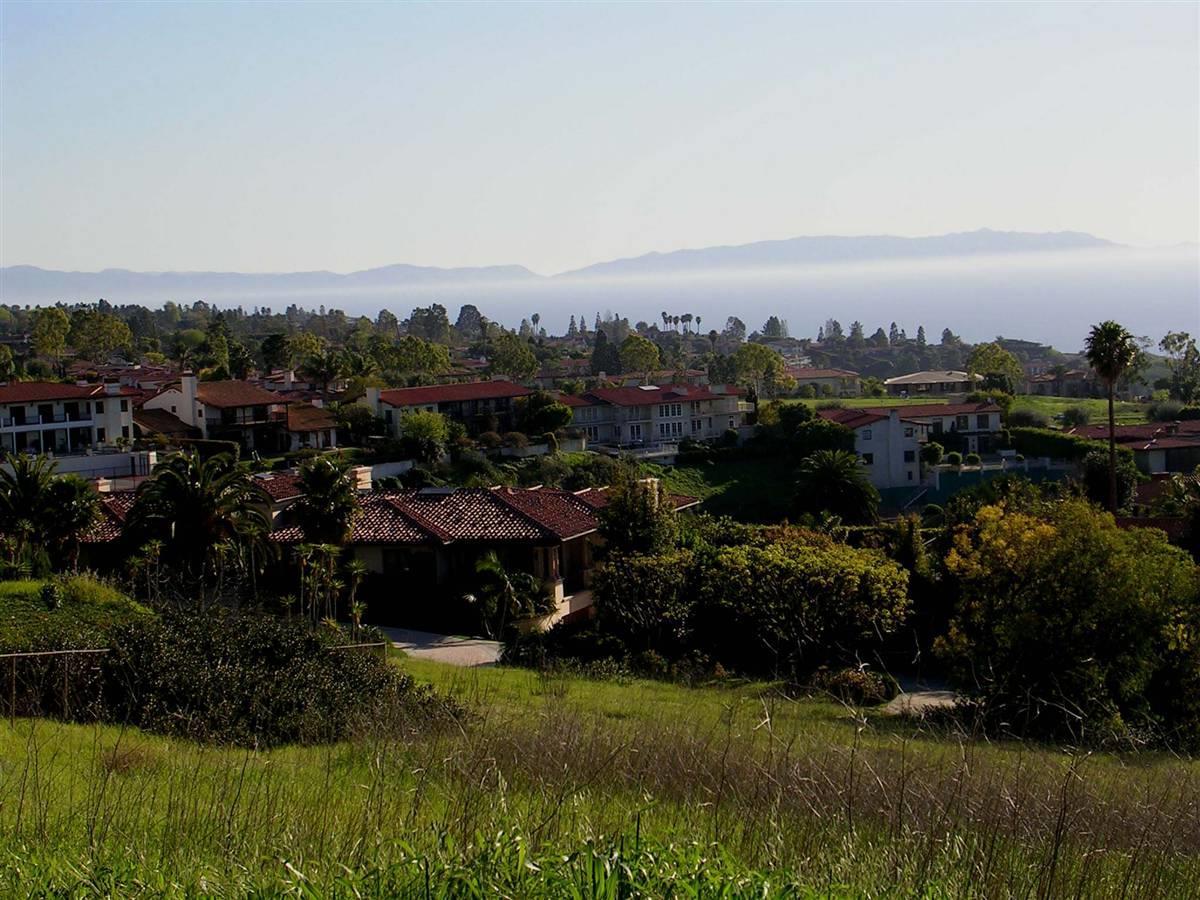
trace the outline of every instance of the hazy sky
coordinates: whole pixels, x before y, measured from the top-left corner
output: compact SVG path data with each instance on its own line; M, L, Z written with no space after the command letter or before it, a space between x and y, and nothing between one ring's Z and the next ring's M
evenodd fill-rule
M0 2L0 263L75 269L351 270L397 262L447 266L520 263L544 274L647 251L813 234L926 234L980 228L1085 231L1123 242L1154 245L1200 240L1200 5L1194 3L653 5L647 4L24 4Z

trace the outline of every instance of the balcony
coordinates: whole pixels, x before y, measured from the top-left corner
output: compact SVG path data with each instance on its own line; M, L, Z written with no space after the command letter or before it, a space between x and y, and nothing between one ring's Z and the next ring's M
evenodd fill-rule
M69 415L60 413L47 416L31 415L19 420L14 417L6 417L0 418L0 428L18 430L39 429L50 426L84 427L93 425L92 415L76 414Z

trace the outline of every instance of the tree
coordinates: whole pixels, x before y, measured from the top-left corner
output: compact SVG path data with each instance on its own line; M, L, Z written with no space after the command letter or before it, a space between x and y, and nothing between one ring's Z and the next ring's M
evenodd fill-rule
M745 323L739 318L735 316L731 316L727 320L724 328L722 332L722 336L735 343L740 343L744 341L746 337L747 329Z
M14 357L11 348L6 344L0 346L0 380L4 381L8 381L13 379L16 373L16 366Z
M597 330L594 342L590 365L590 373L595 376L603 373L605 376L619 375L623 372L618 349L610 343L604 330Z
M621 370L626 373L637 373L643 374L648 382L652 373L660 364L659 348L650 340L639 335L631 334L623 342L620 349Z
M520 620L548 614L554 611L554 602L545 586L533 575L525 572L511 572L505 568L494 551L489 551L478 559L475 566L478 588L463 599L478 612L481 628L489 638L503 638L512 626Z
M944 566L953 583L947 586L957 600L948 632L937 643L937 653L950 665L960 687L982 699L986 716L1007 730L1087 742L1135 731L1144 735L1164 727L1199 733L1194 692L1189 712L1181 701L1178 668L1187 663L1185 646L1194 642L1197 604L1196 568L1184 552L1169 545L1163 534L1152 529L1119 529L1112 518L1084 501L1035 504L1023 511L1001 504L984 506L955 532ZM1194 648L1190 689L1196 691Z
M778 353L762 344L752 343L744 343L738 347L732 358L738 382L753 387L756 399L766 391L769 395L786 377L786 369L782 358Z
M17 563L24 561L29 546L44 546L55 512L51 504L51 491L56 463L47 456L5 453L0 470L0 532L10 543L10 562Z
M449 436L447 420L439 413L427 411L417 411L404 416L399 423L402 443L407 453L413 458L426 463L433 463L440 459L445 451Z
M794 427L790 444L792 452L799 458L807 458L820 451L843 451L854 452L854 432L840 424L821 417L814 417Z
M1093 369L1106 386L1108 405L1109 443L1109 485L1108 500L1109 510L1115 515L1118 508L1117 473L1114 406L1116 383L1134 363L1139 353L1139 349L1132 335L1123 327L1114 321L1108 320L1092 327L1086 341L1086 356Z
M1107 453L1097 450L1086 454L1081 464L1084 488L1089 499L1099 504L1106 504L1109 498L1109 467ZM1125 452L1118 457L1116 469L1117 493L1117 510L1123 510L1133 501L1140 475L1131 453Z
M771 338L783 338L788 336L787 322L772 314L767 320L762 327L761 332L764 337Z
M801 512L832 514L851 524L868 524L875 521L880 497L855 453L843 450L819 450L801 462L797 484L797 507Z
M926 334L923 325L918 327L916 342L918 347L922 348L926 347L927 343Z
M69 339L72 346L82 358L103 363L116 351L131 348L133 341L132 333L126 323L114 314L103 312L95 308L83 308L75 311L71 317L71 328Z
M66 475L51 479L46 500L50 513L47 517L43 536L52 559L69 559L72 570L77 567L80 540L84 533L95 521L99 514L99 497L87 481L75 475Z
M448 344L450 339L450 325L445 307L437 303L425 308L418 307L412 310L408 323L408 333L412 335L439 343Z
M849 336L847 342L849 346L857 348L862 347L865 343L864 327L861 322L857 320L851 323Z
M1159 342L1159 348L1167 357L1167 363L1170 373L1170 396L1187 405L1200 401L1200 350L1195 339L1185 332L1170 332Z
M451 369L451 361L448 347L413 335L407 335L394 344L387 345L381 352L378 359L382 368L396 375L413 373L434 375L443 373Z
M387 309L382 309L378 314L374 324L375 330L382 335L386 337L393 338L397 337L399 332L399 321L396 315Z
M247 466L229 454L218 454L204 461L193 452L176 454L156 467L152 476L140 486L127 520L130 533L139 546L152 539L162 541L162 558L198 587L198 605L205 604L205 586L220 579L230 558L238 568L251 569L266 556L271 525L269 513L270 498L254 480Z
M291 511L307 542L343 546L349 538L353 522L359 511L359 505L355 482L348 462L339 455L327 454L304 461L299 470L299 483L302 494Z
M260 346L260 355L267 370L278 370L290 368L292 361L292 353L287 335L282 333L272 333L265 337Z
M544 391L536 391L528 396L517 400L518 419L521 431L528 435L537 435L554 432L565 427L571 422L572 414L571 408L556 400L554 396Z
M290 352L289 368L294 366L298 363L302 363L313 357L321 355L325 349L325 341L320 337L310 332L303 331L289 336L288 341Z
M518 381L530 378L538 372L538 360L527 342L516 335L506 333L499 336L492 344L489 362L493 372L505 375Z
M983 375L983 388L988 389L998 389L1012 394L1025 376L1021 365L1014 355L995 342L977 344L972 350L967 361L967 370L969 375Z
M322 398L328 398L330 385L345 374L346 362L343 351L333 348L328 348L317 354L307 358L302 366L302 370L306 376L321 385Z
M620 467L609 491L609 502L600 512L600 532L606 542L606 552L649 554L665 552L674 546L678 539L679 531L677 517L669 496L658 479L650 478L641 479L635 466L631 464Z
M454 322L454 330L458 332L458 336L467 341L475 341L484 336L482 318L479 313L479 308L472 303L465 303L458 309L458 317Z
M51 358L59 366L65 352L67 337L71 329L71 319L61 307L43 307L34 310L32 316L31 339L34 352L38 356Z

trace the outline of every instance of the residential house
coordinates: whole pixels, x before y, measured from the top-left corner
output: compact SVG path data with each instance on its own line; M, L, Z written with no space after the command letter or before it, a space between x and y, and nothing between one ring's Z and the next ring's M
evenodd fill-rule
M745 411L737 393L718 393L708 387L685 385L596 388L574 398L561 398L573 408L575 426L583 432L591 444L633 448L664 444L674 444L686 437L701 441L719 438L731 429L737 430L743 425Z
M337 446L336 421L333 415L327 410L306 402L293 402L286 405L285 428L288 440L288 450L293 451L306 448L321 449L335 448Z
M1132 451L1136 465L1142 472L1152 475L1163 473L1192 473L1200 463L1200 420L1185 421L1116 426L1115 437L1117 444ZM1096 424L1073 429L1070 433L1093 440L1108 442L1108 424Z
M854 433L855 451L867 470L872 484L881 489L918 486L921 482L920 451L925 432L925 425L907 418L908 409L902 418L900 408L893 407L888 409L826 409L818 412L821 417L842 425Z
M573 492L541 488L434 488L361 494L361 512L354 520L348 548L376 576L363 586L374 621L472 629L478 624L467 617L461 598L475 586L474 564L485 552L495 552L506 568L527 572L541 580L555 601L555 611L543 624L585 611L591 604L590 578L597 547L601 544L599 511L609 502L604 489ZM274 539L285 545L303 542L303 533L292 526L275 532ZM677 510L698 505L694 498L670 496Z
M810 385L817 396L854 397L859 395L861 387L859 372L834 368L816 368L800 366L787 366L786 373L796 381L798 390Z
M997 443L1002 427L1002 409L992 402L976 403L940 404L934 403L903 407L904 419L924 425L929 440L943 444L948 451L985 454L998 450ZM887 408L875 408L873 412L886 412Z
M515 428L514 401L533 392L527 388L504 380L494 380L383 390L369 387L363 402L386 423L388 434L399 438L401 431L400 423L404 416L419 411L436 412L462 424L473 434L490 431L507 432Z
M0 450L14 453L45 454L53 456L58 474L74 474L85 478L146 476L157 459L153 452L128 451L122 446L133 439L131 390L115 383L97 384L69 384L38 382L23 382L0 385Z
M285 406L274 393L247 382L234 380L199 382L194 374L185 373L178 384L167 387L143 403L143 408L168 410L186 424L199 429L203 439L234 441L247 451L277 452L285 446L284 434L287 418Z
M948 370L946 371L922 371L886 379L884 384L889 394L895 396L924 395L944 395L965 394L974 390L976 385L984 379L978 375L973 376L961 371Z
M1096 386L1094 374L1087 370L1074 369L1060 372L1052 371L1031 375L1027 380L1026 391L1032 395L1083 398L1092 396L1095 392Z

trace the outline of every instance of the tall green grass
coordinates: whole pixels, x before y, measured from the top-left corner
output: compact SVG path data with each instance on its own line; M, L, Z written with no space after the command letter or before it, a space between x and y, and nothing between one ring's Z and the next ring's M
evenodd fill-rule
M616 683L514 670L463 671L406 661L405 666L472 706L467 724L402 741L370 736L334 746L255 751L202 746L110 727L71 726L37 719L0 726L0 894L151 896L198 893L324 896L855 896L1190 897L1200 888L1200 773L1195 762L1160 756L1125 758L1011 744L991 744L825 703L790 700L764 685L693 689L642 682Z

